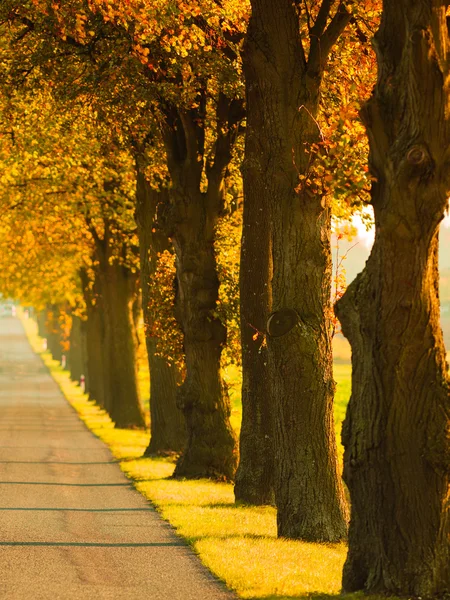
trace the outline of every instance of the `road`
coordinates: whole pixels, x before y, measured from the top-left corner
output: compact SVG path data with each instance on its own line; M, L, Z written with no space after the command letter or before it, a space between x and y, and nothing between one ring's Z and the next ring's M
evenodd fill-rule
M107 447L90 433L64 398L39 357L33 353L18 318L0 318L0 600L95 600L112 599L135 600L231 600L235 597L210 575L197 558L139 493L130 484L114 461Z

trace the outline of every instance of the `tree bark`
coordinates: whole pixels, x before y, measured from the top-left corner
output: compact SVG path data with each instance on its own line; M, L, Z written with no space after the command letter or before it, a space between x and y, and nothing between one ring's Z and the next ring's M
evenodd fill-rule
M219 283L214 252L213 233L214 225L208 233L204 197L199 193L182 199L186 210L182 223L178 225L173 237L177 257L176 264L178 291L176 306L176 314L184 333L184 345L187 374L178 394L178 402L184 413L188 436L186 449L177 463L174 476L190 478L209 477L230 480L234 478L237 463L236 438L229 421L231 410L228 394L222 378L220 360L223 346L226 342L226 328L214 314L218 298Z
M221 93L217 107L217 134L213 158L205 162L206 94L202 91L199 95L199 107L190 111L171 109L168 113L163 135L168 155L168 166L172 181L171 196L172 207L171 224L171 237L175 248L177 284L176 317L183 331L186 366L186 376L179 390L178 402L184 413L187 427L187 446L177 464L174 476L192 478L207 477L230 480L234 478L238 457L236 437L229 420L231 410L228 394L222 378L220 361L223 346L226 342L226 328L216 314L219 284L214 247L215 231L223 199L226 170L231 159L231 150L237 131L238 110L236 104ZM203 193L201 184L203 172L208 180L208 189Z
M118 242L111 237L110 223L105 220L104 235L101 239L92 226L91 231L95 242L93 275L94 279L91 285L85 273L83 285L88 315L88 346L91 394L99 393L102 398L102 405L109 414L117 427L125 428L145 427L137 385L136 338L133 309L138 289L138 273L133 272L125 263L127 253L126 242ZM114 256L112 243L122 243L121 247L115 249ZM102 375L101 384L93 374L97 372ZM99 398L94 398L100 403Z
M82 369L81 374L85 379L85 393L89 394L90 384L90 378L88 365L87 342L87 319L85 315L81 320L80 327L81 349L81 365Z
M70 335L70 346L68 359L69 359L70 374L72 381L80 382L81 375L83 374L83 354L82 341L81 326L82 322L80 317L72 314L72 323Z
M316 119L324 64L329 50L350 18L345 10L339 11L325 30L330 3L324 3L325 18L323 23L317 18L307 59L304 53L296 8L290 0L283 0L275 4L269 0L253 0L247 39L245 67L249 118L255 125L249 134L255 138L246 151L246 162L259 172L260 182L257 189L260 205L268 210L271 228L273 271L272 288L272 314L267 323L270 395L274 403L276 474L275 494L278 511L278 532L280 536L316 541L337 541L346 537L346 508L342 484L338 475L333 413L334 384L332 370L330 308L331 274L330 232L330 209L327 201L307 178L315 156L306 147L321 140Z
M246 128L246 159L243 166L244 196L243 229L241 247L240 274L240 298L242 365L242 420L239 443L240 458L234 491L236 501L257 505L274 504L275 467L274 460L273 402L268 385L268 354L265 334L267 322L271 309L272 250L268 207L263 205L265 180L261 177L261 170L251 157L260 155L259 137L256 133L263 125L260 111L252 110L248 113ZM259 93L259 87L247 86L247 106L254 106L253 95ZM247 54L249 50L248 44L244 56L244 71L251 81L251 61L247 66Z
M175 363L169 365L167 360L157 354L158 339L152 334L155 317L150 309L149 287L151 279L156 271L158 253L165 251L171 246L167 236L158 226L156 215L160 203L168 204L168 192L152 189L147 181L138 156L137 163L136 218L139 231L141 271L142 301L146 333L146 337L150 374L150 440L149 445L145 452L146 456L176 452L180 452L184 448L186 440L186 429L183 415L177 404L177 393L178 385L181 381L181 374Z
M104 365L103 355L104 353L103 346L104 332L102 314L103 309L101 295L99 295L99 282L96 276L91 289L88 275L84 269L80 274L87 313L86 330L87 372L85 375L87 379L87 391L91 400L95 400L99 406L105 408L107 403L106 399Z
M344 457L344 476L350 490L352 510L349 537L349 554L344 568L343 585L345 590L440 598L450 591L450 518L448 501L450 464L450 386L439 316L438 230L450 193L450 127L448 106L449 42L444 3L427 0L418 4L402 0L385 0L381 27L375 38L379 64L378 81L372 96L362 112L370 140L370 169L373 176L372 201L375 214L376 236L372 252L364 270L349 287L336 308L344 333L352 345L352 394L343 429Z
M103 342L105 353L104 373L106 380L106 391L110 390L111 396L111 403L107 409L117 428L145 427L137 385L137 368L135 350L133 311L133 301L136 290L137 274L132 273L127 267L117 262L107 260L102 260L99 273L102 284L104 314L104 338Z

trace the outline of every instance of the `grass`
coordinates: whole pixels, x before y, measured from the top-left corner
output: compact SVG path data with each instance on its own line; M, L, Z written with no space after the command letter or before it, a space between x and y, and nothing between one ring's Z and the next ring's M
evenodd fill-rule
M168 458L140 458L148 444L148 432L143 431L115 429L107 414L88 399L49 353L42 350L42 340L38 337L34 323L30 320L23 320L32 348L39 354L69 402L93 433L107 444L124 472L133 482L137 490L152 502L160 513L191 546L206 566L242 598L249 600L353 600L363 597L359 594L339 594L341 574L346 554L346 544L322 545L276 538L276 513L273 507L235 506L232 484L212 482L208 480L182 481L170 479L175 464ZM350 365L337 365L335 373L338 382L336 416L336 426L339 430L350 390ZM234 426L239 428L240 414L238 391L239 371L229 370L226 374L231 394ZM386 597L370 596L370 600L387 600Z
M242 373L240 368L234 365L229 365L224 370L224 380L228 388L231 406L231 412L230 421L233 428L238 435L240 431L242 418L241 395L241 390L240 390L242 378Z

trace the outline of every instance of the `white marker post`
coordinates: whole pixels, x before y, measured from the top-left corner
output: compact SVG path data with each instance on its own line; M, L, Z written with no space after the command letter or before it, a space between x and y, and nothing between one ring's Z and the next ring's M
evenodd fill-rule
M85 376L82 374L80 377L80 387L83 393L85 393Z

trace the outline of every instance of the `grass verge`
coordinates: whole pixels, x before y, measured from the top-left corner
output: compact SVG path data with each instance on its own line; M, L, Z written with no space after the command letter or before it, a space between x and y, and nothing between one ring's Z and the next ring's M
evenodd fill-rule
M181 481L169 479L175 466L169 458L140 458L148 444L149 433L145 431L116 429L106 413L92 402L70 378L68 372L43 349L42 339L38 337L35 322L21 318L32 348L40 356L67 399L90 430L108 445L114 457L119 460L120 467L133 482L136 488L156 507L159 512L191 546L206 566L242 598L249 600L351 600L364 597L359 594L339 594L342 569L347 550L345 544L323 545L276 538L276 513L273 507L235 506L232 485L205 480ZM370 600L388 600L377 596L369 596ZM342 402L347 391L341 386Z

